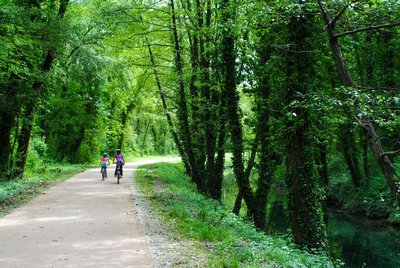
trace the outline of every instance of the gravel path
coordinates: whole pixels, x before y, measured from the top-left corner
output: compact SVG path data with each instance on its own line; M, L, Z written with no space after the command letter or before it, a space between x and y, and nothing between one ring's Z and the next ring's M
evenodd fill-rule
M144 161L126 164L124 168L124 177L120 184L116 184L116 179L110 177L114 166L109 167L109 178L101 182L99 169L92 169L77 175L49 189L38 197L0 219L0 267L4 268L15 267L144 267L198 267L205 260L196 256L196 242L178 239L160 220L137 190L131 176L138 166L152 162L171 161L175 159L160 159L149 161Z
M161 220L151 207L148 202L139 191L134 180L132 182L133 200L136 206L141 223L144 228L146 237L151 251L154 267L158 267L162 268L167 267L205 267L204 264L208 257L198 249L201 245L197 241L187 238L183 238L173 230L174 229ZM178 160L176 157L171 159L164 159L164 161L174 161ZM154 162L162 162L158 160Z

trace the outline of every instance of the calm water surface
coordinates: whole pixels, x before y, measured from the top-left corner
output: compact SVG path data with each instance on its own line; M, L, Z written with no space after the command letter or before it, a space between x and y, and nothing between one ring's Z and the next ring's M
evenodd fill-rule
M326 215L328 241L332 257L340 259L345 263L345 267L354 268L368 267L375 268L400 268L400 229L385 225L379 224L375 221L371 221L344 213L329 211ZM271 214L270 231L274 232L283 233L288 229L287 218L285 216L283 206L276 202L272 209Z
M363 267L386 268L400 268L400 229L376 223L376 221L370 221L343 213L329 212L327 227L328 239L332 256L345 261L345 267Z

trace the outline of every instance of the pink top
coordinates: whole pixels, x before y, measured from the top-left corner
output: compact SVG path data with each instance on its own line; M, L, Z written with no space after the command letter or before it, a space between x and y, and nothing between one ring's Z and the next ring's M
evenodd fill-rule
M117 164L118 165L124 165L124 159L122 154L116 154L115 157Z

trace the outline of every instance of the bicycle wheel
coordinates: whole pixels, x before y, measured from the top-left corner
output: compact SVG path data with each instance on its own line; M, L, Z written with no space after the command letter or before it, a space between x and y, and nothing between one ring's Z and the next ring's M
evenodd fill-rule
M107 176L106 175L106 171L104 168L102 171L102 181L104 181Z
M120 172L118 169L117 174L117 184L119 184L121 175L120 176Z

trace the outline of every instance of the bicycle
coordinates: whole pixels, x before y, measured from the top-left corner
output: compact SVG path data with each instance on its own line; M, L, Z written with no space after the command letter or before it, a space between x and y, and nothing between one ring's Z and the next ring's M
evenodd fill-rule
M102 175L102 181L104 181L107 177L107 167L102 167L101 173Z
M118 185L122 176L121 175L121 166L118 165L116 169L117 176L116 174L117 178L117 183Z

